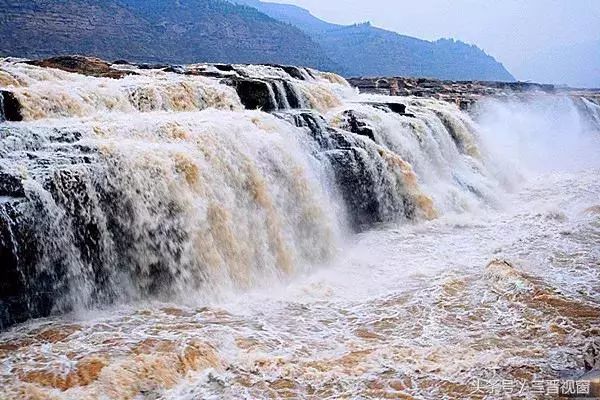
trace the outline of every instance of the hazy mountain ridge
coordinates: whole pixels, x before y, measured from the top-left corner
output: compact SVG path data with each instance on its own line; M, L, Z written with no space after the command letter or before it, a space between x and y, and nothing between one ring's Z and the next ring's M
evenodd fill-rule
M233 4L220 0L79 0L62 1L42 0L0 0L0 34L3 39L0 43L0 54L23 57L43 57L52 55L77 53L111 59L124 58L132 61L189 63L194 62L282 63L331 69L335 67L308 35L296 28L272 18L252 8Z
M402 35L366 24L345 26L328 23L315 17L306 10L295 6L249 0L226 1L222 0L76 0L69 1L42 0L0 0L0 55L35 58L66 54L92 55L107 59L126 59L132 61L182 63L202 62L291 64L333 71L349 76L418 76L460 80L515 80L502 65L476 47L449 40L431 42Z
M296 26L312 36L323 48L328 56L344 68L343 73L350 76L373 76L392 75L432 77L441 79L515 81L514 77L507 71L505 67L478 47L450 39L443 39L432 42L400 34L373 26L368 23L346 26L329 23L319 19L303 8L286 4L268 3L257 0L231 0L236 3L251 6L272 17Z

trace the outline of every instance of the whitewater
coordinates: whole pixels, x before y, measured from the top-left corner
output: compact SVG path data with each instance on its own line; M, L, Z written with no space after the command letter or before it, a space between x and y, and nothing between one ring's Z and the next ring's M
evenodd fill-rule
M185 71L146 70L125 64L112 67L128 73L120 79L92 77L5 59L0 64L0 88L19 101L22 122L0 120L0 179L0 226L0 253L7 282L16 282L16 290L0 286L0 399L305 399L443 399L546 398L549 382L585 371L600 343L600 105L585 97L531 93L483 99L468 113L443 100L361 94L339 76L309 69L286 69L275 66L187 66ZM248 81L265 84L268 96L260 109L251 109L240 88Z

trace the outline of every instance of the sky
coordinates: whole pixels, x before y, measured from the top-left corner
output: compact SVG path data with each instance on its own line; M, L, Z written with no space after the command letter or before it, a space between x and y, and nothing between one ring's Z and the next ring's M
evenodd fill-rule
M517 79L573 84L578 81L600 82L600 0L381 0L267 0L273 2L295 4L308 9L316 16L330 22L344 24L369 21L377 26L404 34L430 40L449 37L475 44L504 64Z

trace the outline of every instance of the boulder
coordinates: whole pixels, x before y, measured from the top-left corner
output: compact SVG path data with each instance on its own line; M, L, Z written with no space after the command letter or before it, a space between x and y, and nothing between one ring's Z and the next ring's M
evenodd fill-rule
M79 56L59 56L41 60L24 61L25 63L41 67L60 69L68 72L77 73L88 76L118 79L122 78L127 75L136 74L132 71L125 71L113 69L109 63L98 58Z
M20 178L0 169L0 196L9 197L16 197L14 198L24 197L25 195L24 189Z
M182 66L176 65L172 65L174 66L168 66L163 69L164 72L169 72L179 74L184 74L186 73L186 69Z
M388 108L393 112L400 114L406 114L406 105L398 103L385 103Z
M584 364L586 371L596 370L600 370L600 340L590 341L584 355Z
M228 81L228 83L235 87L236 90L244 107L251 110L260 109L267 112L277 110L278 107L275 100L272 96L273 92L269 85L269 83L261 80L240 78L235 78Z
M288 103L292 109L295 109L302 108L303 104L302 100L298 97L298 91L294 90L291 82L283 80L283 86L285 90L285 93Z
M302 72L301 68L294 66L281 65L273 64L269 64L269 66L279 68L286 72L289 76L295 79L302 80L306 80L306 75L302 73Z
M362 104L366 104L388 112L392 112L403 116L414 117L414 114L406 113L406 105L400 103L390 102L366 102Z
M359 135L367 137L375 142L374 130L365 122L359 119L356 114L353 110L348 110L343 113L345 120L345 125L346 130Z
M143 63L145 64L138 64L137 67L142 70L165 69L169 68L170 66L166 64L149 64Z
M25 200L19 199L0 202L0 274L1 278L0 283L0 331L13 324L23 322L29 319L50 314L56 294L53 290L53 279L44 271L40 271L36 269L39 254L38 243L35 237L34 221L28 214Z
M352 148L332 150L325 153L333 167L337 183L340 190L348 211L351 225L356 231L360 231L367 227L379 222L383 222L380 213L380 205L373 180L372 176L369 174L367 165L369 161L365 152L358 148Z
M19 101L12 92L0 90L0 122L7 121L23 121L22 107Z
M214 64L213 66L220 71L227 72L235 72L235 71L234 67L230 64Z

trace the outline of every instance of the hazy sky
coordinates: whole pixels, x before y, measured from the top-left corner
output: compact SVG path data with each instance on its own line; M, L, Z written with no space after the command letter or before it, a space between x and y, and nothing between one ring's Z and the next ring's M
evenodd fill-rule
M453 37L479 46L502 62L518 78L524 80L540 76L539 63L534 67L529 61L533 54L595 41L599 44L597 51L600 66L600 0L409 0L269 0L274 2L294 4L307 8L315 15L330 22L345 24L357 22L371 21L374 25L404 34L431 40L443 37Z

